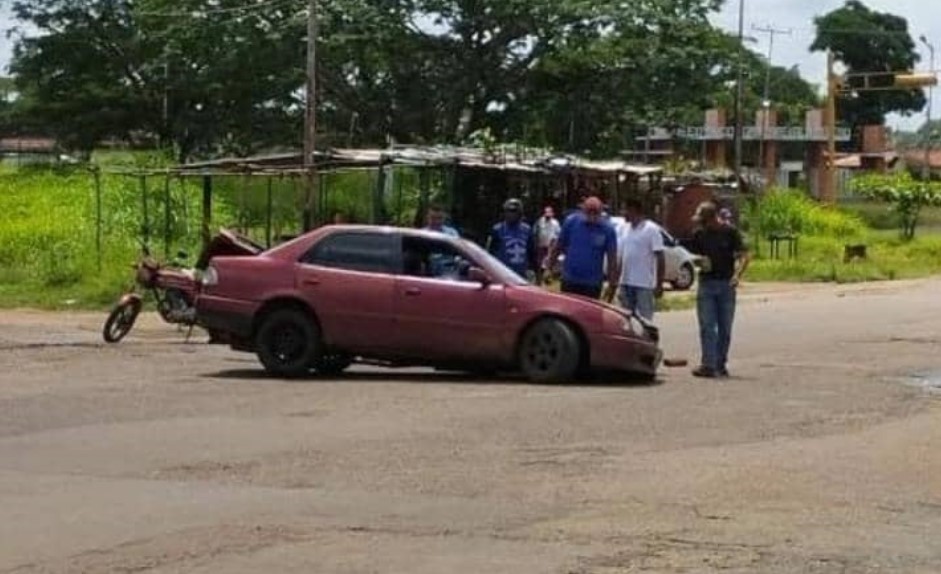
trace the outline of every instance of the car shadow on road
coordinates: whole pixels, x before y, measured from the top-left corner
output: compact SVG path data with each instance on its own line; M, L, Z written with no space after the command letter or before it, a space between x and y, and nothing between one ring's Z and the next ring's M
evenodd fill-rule
M352 371L341 375L319 376L315 374L299 379L287 379L270 376L263 369L229 369L201 375L206 379L237 381L248 381L281 384L351 383L372 384L444 384L494 386L591 387L604 387L645 388L658 386L664 383L662 378L651 380L639 377L630 377L622 374L614 375L599 375L583 380L578 380L563 384L541 384L531 382L521 375L503 374L495 376L476 376L472 374L458 372L432 371L417 372L413 370L404 371L400 370Z

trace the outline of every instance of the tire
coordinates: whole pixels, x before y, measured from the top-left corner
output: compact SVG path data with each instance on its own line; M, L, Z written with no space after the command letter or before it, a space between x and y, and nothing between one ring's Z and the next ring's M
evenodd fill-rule
M695 269L692 264L687 262L682 265L679 270L678 276L676 281L670 282L674 290L685 291L690 290L695 283L696 278Z
M106 342L112 344L120 342L132 329L140 313L142 306L142 302L137 299L132 299L119 304L110 313L104 325L102 332L103 337Z
M583 355L578 336L572 327L559 319L542 319L526 330L520 340L518 361L520 368L530 381L537 383L561 383L573 381L579 373Z
M284 378L300 378L308 375L322 356L322 341L319 329L309 316L302 311L291 309L280 309L272 312L264 317L255 335L255 345L257 356L269 375Z
M317 362L315 369L319 375L332 376L340 375L353 364L353 358L347 355L340 353L330 353L322 356Z

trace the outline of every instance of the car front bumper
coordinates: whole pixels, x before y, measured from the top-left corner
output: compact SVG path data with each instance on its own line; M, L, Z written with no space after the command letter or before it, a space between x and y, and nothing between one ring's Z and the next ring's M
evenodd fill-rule
M662 362L663 353L656 343L648 340L626 335L596 334L590 338L591 352L591 366L593 370L602 371L617 371L634 373L651 376L655 375Z

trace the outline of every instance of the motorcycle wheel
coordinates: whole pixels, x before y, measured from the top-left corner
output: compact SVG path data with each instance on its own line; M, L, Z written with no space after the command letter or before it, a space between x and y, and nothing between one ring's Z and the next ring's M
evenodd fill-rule
M142 306L141 301L137 300L130 300L117 305L110 313L104 325L103 332L103 338L108 343L116 343L120 341L129 333L136 321Z

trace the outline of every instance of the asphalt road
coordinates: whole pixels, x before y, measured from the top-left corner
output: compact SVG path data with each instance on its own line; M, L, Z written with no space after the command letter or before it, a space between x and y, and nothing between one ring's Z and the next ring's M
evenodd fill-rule
M253 357L194 343L151 319L117 347L99 345L100 315L2 312L0 319L0 572L33 573L246 573L305 572L435 574L445 573L796 572L941 572L941 306L941 280L863 287L745 288L734 345L733 378L723 382L693 380L687 370L666 370L658 385L532 386L517 380L471 380L455 375L361 369L340 380L280 381L263 378ZM661 315L666 351L695 361L695 323L691 312Z

